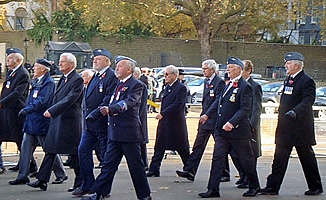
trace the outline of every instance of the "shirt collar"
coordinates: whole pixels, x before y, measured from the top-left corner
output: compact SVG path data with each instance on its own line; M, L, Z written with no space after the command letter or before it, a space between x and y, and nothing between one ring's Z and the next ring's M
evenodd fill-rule
M293 78L295 78L295 76L297 76L302 70L303 69L300 70L294 74L290 76Z
M171 87L173 86L173 85L178 79L175 80L175 81L168 85Z
M22 65L20 65L16 66L16 67L12 69L12 73L14 73L17 69L18 71L18 68Z
M122 80L121 80L123 83L127 81L132 75L131 73L130 75L129 75Z
M100 76L110 67L108 66L104 68L98 72L98 76Z
M74 69L74 68L66 74L63 75L67 78L69 75Z
M235 78L230 80L231 82L235 82L239 80L241 77L241 73L239 76L235 77Z
M207 78L208 80L209 85L214 78L215 78L216 74L214 72L213 75L209 78Z
M36 79L38 79L38 83L44 76L45 75L42 75Z

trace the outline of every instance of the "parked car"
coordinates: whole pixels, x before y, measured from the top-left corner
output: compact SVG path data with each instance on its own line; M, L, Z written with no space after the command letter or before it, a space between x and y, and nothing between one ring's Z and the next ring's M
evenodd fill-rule
M280 98L283 88L283 82L275 82L271 83L267 83L262 85L263 99L263 103L278 103L280 102ZM273 114L277 111L277 107L272 106L270 107L264 107L263 112L267 113L268 114Z
M187 85L190 91L190 103L198 103L202 101L203 94L203 90L205 77L200 77L195 79L194 79L187 83Z
M320 87L316 89L316 97L315 101L314 106L326 106L326 87ZM314 117L317 117L321 119L326 119L326 109L322 110L314 110Z

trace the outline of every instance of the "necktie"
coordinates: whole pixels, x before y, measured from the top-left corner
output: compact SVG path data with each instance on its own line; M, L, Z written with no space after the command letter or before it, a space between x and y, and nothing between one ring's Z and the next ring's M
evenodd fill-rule
M12 70L10 70L9 72L8 70L7 77L8 78L9 78L12 72Z
M225 87L223 94L223 97L225 95L228 90L229 86L233 83L230 81Z
M63 74L62 80L60 84L60 86L64 85L66 81L66 78Z
M206 78L205 81L205 85L207 89L209 85L209 80L211 79Z

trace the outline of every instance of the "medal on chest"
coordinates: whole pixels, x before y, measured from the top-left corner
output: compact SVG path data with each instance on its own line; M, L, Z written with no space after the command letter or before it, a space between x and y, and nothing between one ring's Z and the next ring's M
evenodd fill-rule
M230 96L229 101L233 103L234 101L235 103L236 97L235 95L237 94L234 93Z
M103 85L102 81L99 85L99 92L102 93L103 91Z
M284 93L284 94L288 95L292 95L293 91L293 87L285 86Z
M215 96L214 91L212 88L210 91L210 97L214 97Z
M9 89L11 84L10 80L9 82L8 80L6 83L6 88Z
M38 94L38 90L35 90L33 94L33 98L37 98Z

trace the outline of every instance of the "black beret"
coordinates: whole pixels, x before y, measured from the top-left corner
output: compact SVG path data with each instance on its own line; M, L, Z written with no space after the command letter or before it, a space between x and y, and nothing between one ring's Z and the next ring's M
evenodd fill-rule
M38 58L37 60L36 58L36 63L40 64L46 66L44 67L52 68L52 64L47 60L43 58Z
M100 48L102 49L97 49L93 50L93 56L95 57L101 55L108 57L111 61L112 59L112 54L106 49Z
M240 66L241 66L242 70L244 67L243 63L239 58L235 57L229 57L227 61L227 64L236 64Z
M119 55L120 56L115 56L115 62L116 64L122 60L128 60L132 62L136 65L137 65L137 62L133 59L125 56Z
M13 53L20 53L22 56L23 54L22 50L18 49L20 48L7 48L6 51L7 56Z
M304 57L301 53L297 52L290 52L284 55L285 62L292 60L297 60L304 61Z

